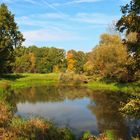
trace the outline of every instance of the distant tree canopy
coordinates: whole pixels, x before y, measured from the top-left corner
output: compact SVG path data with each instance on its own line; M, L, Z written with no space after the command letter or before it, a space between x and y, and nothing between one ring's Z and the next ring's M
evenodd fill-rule
M13 72L21 73L25 72L34 73L41 73L60 72L71 72L82 73L84 72L83 67L86 62L86 55L84 52L80 51L71 50L66 53L64 49L62 49L51 47L42 47L40 48L36 46L29 46L28 48L24 47L16 47L14 50L14 55L16 56L15 61L13 64Z
M19 30L18 29L17 24L16 24L14 19L14 15L10 12L5 4L1 4L0 7L0 73L7 72L11 71L11 61L13 61L14 57L13 53L13 49L21 45L24 40L23 36Z
M22 72L39 73L43 73L58 72L62 70L62 66L65 59L65 50L52 47L52 48L45 47L39 48L35 46L31 46L27 48L23 47L20 47L15 49L16 60L14 64L14 72L18 72L22 73Z

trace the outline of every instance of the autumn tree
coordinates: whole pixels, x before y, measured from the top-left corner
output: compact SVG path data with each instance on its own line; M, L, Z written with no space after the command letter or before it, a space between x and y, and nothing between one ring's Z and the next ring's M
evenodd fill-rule
M67 71L70 72L74 72L75 70L75 66L74 68L75 62L74 57L73 50L71 50L67 52L67 59L66 57L67 61Z
M88 60L86 64L85 65L85 69L88 73L93 75L97 75L101 78L111 78L116 79L120 81L127 80L127 71L125 67L127 60L127 52L126 48L122 44L120 37L116 35L102 34L104 35L101 35L100 43L90 52L88 56Z
M86 53L85 53L82 51L69 50L67 54L67 59L68 71L71 71L71 68L73 72L78 73L79 73L79 74L84 72L84 64L86 63L87 59L86 60L87 56Z
M0 71L1 73L8 72L11 70L11 63L14 59L13 51L16 47L21 45L21 44L24 40L23 36L19 30L17 24L16 24L14 19L14 15L10 12L5 4L1 4L0 7Z
M126 5L121 7L122 16L120 20L118 21L117 25L117 29L121 32L125 32L127 37L131 35L131 37L134 36L135 40L130 39L124 39L124 42L126 45L127 46L130 58L129 57L130 61L128 65L129 75L131 75L131 77L135 77L133 76L137 73L136 72L140 70L140 1L138 0L131 0L130 3L131 4L126 4Z

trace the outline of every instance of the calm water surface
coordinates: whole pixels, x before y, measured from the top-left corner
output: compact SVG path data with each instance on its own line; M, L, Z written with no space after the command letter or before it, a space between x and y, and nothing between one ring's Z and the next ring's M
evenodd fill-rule
M18 93L15 99L16 101L16 114L26 118L38 117L42 117L50 120L54 122L57 126L62 127L69 127L79 137L84 131L89 130L96 135L103 132L108 131L112 131L116 136L118 140L120 138L125 139L129 139L129 137L138 133L136 128L140 126L139 120L131 119L124 119L118 110L121 102L125 100L125 94L120 93L104 92L96 92L86 88L63 87L54 87L48 86L50 87L35 87L17 90L14 92Z

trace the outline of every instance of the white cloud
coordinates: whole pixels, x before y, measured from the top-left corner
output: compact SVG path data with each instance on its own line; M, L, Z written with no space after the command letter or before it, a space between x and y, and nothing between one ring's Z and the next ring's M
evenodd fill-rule
M59 20L64 19L65 19L70 16L66 14L61 14L54 12L50 13L46 13L40 14L30 15L30 18L33 18L38 17L39 19L43 18L41 19L61 19Z
M85 3L94 3L102 0L74 0L72 1L61 3L53 3L52 5L56 6L60 6L71 5Z
M46 28L44 27L49 28L47 27L49 23L50 23L54 24L55 22L55 25L59 23L61 24L63 20L63 24L65 22L69 22L73 23L77 22L95 25L95 24L104 25L108 24L114 20L120 19L118 15L114 16L101 13L79 13L72 15L65 14L61 14L61 15L57 13L44 13L42 14L37 14L28 16L24 16L19 18L17 18L17 22L23 25L29 25L41 27ZM53 21L56 20L56 22ZM37 19L35 18L38 17Z
M20 0L2 0L2 2L7 3L13 3L20 2ZM27 2L32 4L36 4L38 3L34 0L24 0L22 1Z
M118 19L120 17L118 16L113 16L100 13L78 13L73 19L73 20L78 21L82 23L97 24L103 25L108 24L114 20Z
M118 7L123 6L130 3L131 0L119 0L117 4Z
M73 33L65 31L59 30L60 31L56 30L53 30L41 29L39 30L27 31L23 32L23 34L26 39L25 44L31 45L32 44L36 44L36 42L46 42L50 41L48 42L53 41L67 41L81 39L79 36Z
M2 3L12 3L16 1L17 0L1 0Z
M33 4L37 4L36 1L32 0L23 0L26 2Z
M50 8L60 14L64 14L59 10L52 4L51 4L46 0L40 0L40 4L41 2L42 6L46 6Z
M100 1L102 0L74 0L70 2L67 2L67 4L74 4L87 3L91 3Z
M99 13L78 13L72 16L73 15L68 15L66 14L61 16L57 13L43 13L45 14L32 15L28 16L24 16L17 19L17 20L20 24L29 26L33 27L34 26L38 28L33 30L33 29L29 31L24 31L23 33L26 40L25 44L27 45L36 44L36 42L41 42L60 41L68 41L81 40L86 39L86 36L79 35L78 30L84 30L83 27L87 28L88 24L89 25L95 26L98 25L98 28L104 25L111 23L114 18L114 16L111 16ZM61 20L66 20L66 22L73 23L77 22L77 26L74 27L68 24L64 24L64 21L59 23L57 22L51 21L52 19ZM86 26L78 26L78 22L80 24L86 24ZM39 18L34 18L37 17ZM50 23L47 22L49 21Z
M128 3L131 1L129 0L120 0L121 2Z

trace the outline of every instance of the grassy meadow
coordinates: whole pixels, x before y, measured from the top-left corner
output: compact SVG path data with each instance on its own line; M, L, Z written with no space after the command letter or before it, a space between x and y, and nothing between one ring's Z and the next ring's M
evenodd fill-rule
M23 74L11 74L3 75L1 79L0 80L0 91L4 90L3 89L8 87L9 85L12 88L16 88L29 87L33 85L47 85L52 84L56 83L54 84L58 83L58 74L53 73L49 74L29 74L25 73Z

